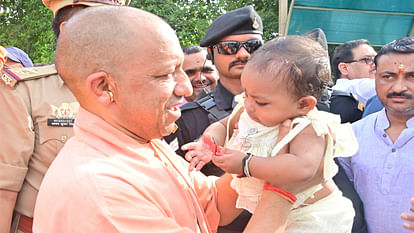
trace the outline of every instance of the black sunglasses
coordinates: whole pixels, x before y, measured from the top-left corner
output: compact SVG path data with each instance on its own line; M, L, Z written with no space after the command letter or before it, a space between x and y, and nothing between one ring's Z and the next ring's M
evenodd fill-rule
M251 54L252 53L263 45L263 41L259 39L253 39L244 42L234 41L226 41L220 42L212 47L216 47L219 54L229 55L233 55L237 53L243 45L247 52Z

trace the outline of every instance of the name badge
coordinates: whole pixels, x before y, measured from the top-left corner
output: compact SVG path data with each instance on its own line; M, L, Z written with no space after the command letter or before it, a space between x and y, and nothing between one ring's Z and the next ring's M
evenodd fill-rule
M47 119L47 125L50 126L67 127L73 127L74 123L74 119L49 119L51 118Z
M55 118L48 118L47 121L47 125L49 126L62 127L73 127L75 119L75 115L73 110L68 103L62 103L60 107L57 109L56 114L57 117Z

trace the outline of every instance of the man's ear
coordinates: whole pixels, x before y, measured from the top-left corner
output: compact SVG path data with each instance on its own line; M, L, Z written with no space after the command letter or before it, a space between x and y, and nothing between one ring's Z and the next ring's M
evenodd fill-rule
M64 26L67 22L68 21L62 21L59 27L59 30L61 33Z
M347 76L349 72L348 69L348 67L346 63L341 62L341 63L338 64L338 68L342 75Z
M297 103L298 103L298 107L301 114L301 115L305 115L315 107L317 102L316 98L312 96L305 96L300 98Z
M115 90L112 77L110 76L105 72L97 72L88 76L86 80L87 84L87 88L89 92L93 95L98 102L105 106L111 104L115 99Z

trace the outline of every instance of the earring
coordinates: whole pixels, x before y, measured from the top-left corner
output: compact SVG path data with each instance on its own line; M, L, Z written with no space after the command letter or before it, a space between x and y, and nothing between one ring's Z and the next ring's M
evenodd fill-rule
M110 98L110 101L111 103L114 102L114 96L112 92L111 91L107 91L108 94Z

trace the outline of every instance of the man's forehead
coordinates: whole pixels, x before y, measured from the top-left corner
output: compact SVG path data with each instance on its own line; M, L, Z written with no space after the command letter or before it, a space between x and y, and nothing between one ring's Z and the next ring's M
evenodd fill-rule
M184 54L184 64L185 66L190 65L198 65L202 66L204 63L206 59L206 53L207 52L201 51L200 52L188 54Z
M411 68L409 69L414 70L414 53L389 53L381 55L377 61L377 70L382 68L389 69L398 69L399 66L402 65L406 68Z
M184 58L186 58L184 59L189 58L204 57L205 59L207 52L208 51L203 50L198 52L188 54L184 53Z

